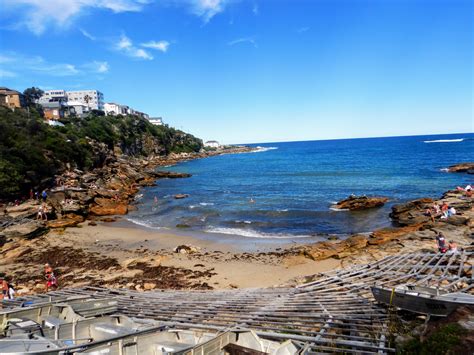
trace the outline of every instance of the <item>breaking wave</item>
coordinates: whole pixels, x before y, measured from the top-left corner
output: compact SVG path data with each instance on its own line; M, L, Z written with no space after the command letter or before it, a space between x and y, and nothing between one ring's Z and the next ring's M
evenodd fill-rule
M211 233L222 234L237 235L249 238L270 239L285 239L306 238L310 238L314 236L308 235L302 235L280 234L271 234L259 232L250 229L230 228L218 227L210 228L205 231Z
M264 147L258 146L257 145L256 150L253 151L253 153L266 152L266 151L275 150L279 148L277 147Z
M465 138L460 138L458 139L446 139L434 140L422 141L425 143L448 143L461 142L465 140Z
M146 221L143 221L131 218L126 218L126 220L134 224L144 227L152 229L162 229L161 227L157 227L152 225L151 223L147 223Z

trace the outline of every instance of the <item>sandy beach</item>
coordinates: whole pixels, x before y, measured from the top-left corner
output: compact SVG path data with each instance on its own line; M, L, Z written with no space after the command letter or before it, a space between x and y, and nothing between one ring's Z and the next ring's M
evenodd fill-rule
M112 287L147 288L180 288L184 287L221 289L236 288L268 287L294 283L296 279L306 275L312 275L340 267L340 261L333 259L315 261L300 255L285 255L270 251L251 253L231 244L147 230L141 228L120 226L120 223L111 223L99 222L94 226L86 223L63 230L54 230L42 237L33 241L24 240L10 247L8 242L3 248L4 258L0 264L0 268L15 279L17 287L24 288L25 293L42 290L41 262L49 262L55 266L63 282L63 286L79 286L83 284L98 284ZM159 276L151 286L151 280L143 280L141 266L133 267L140 263L161 269L155 271L173 270L180 274L179 270L186 270L186 282L179 282L182 275L172 276L161 284ZM190 245L195 251L189 253L178 253L173 250L180 245ZM70 252L80 250L80 254ZM39 275L35 280L31 275ZM37 256L31 256L31 251ZM194 280L190 285L189 279ZM61 253L62 257L57 259Z

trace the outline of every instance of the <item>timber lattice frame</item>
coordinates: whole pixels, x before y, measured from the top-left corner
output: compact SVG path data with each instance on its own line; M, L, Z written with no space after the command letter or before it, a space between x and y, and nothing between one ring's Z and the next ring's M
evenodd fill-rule
M3 308L21 305L26 300L35 302L60 300L73 296L84 296L96 298L115 298L118 302L118 312L131 317L156 320L165 325L181 328L222 331L234 328L253 329L258 335L271 339L290 339L300 346L303 354L324 353L388 353L396 350L388 344L389 332L389 316L386 309L375 302L369 288L375 284L390 287L406 284L425 286L434 286L453 292L473 292L473 278L474 252L464 251L456 254L426 253L395 254L370 264L314 275L314 281L293 288L285 287L203 291L157 290L141 292L124 289L110 289L94 287L63 289L44 295L26 297L3 303Z

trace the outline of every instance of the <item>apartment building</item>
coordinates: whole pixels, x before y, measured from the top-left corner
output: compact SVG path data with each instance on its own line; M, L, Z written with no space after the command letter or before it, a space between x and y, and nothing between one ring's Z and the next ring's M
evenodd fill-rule
M85 105L92 110L104 110L104 94L97 90L82 90L80 91L66 91L67 99L70 102L79 102Z

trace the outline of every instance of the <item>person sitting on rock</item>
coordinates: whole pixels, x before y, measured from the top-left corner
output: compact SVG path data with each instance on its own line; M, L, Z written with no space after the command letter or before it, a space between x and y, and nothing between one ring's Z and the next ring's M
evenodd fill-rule
M449 208L448 204L444 203L443 204L441 208L441 212L442 214L441 218L447 218L448 216L448 212Z
M456 211L454 207L452 206L448 209L447 214L447 216L450 217L454 215L456 215L457 212Z
M425 212L425 215L430 217L431 221L434 222L435 222L435 218L433 217L435 217L434 212L431 208L427 208Z
M448 249L448 254L454 254L458 253L458 249L457 244L454 240L450 240L448 245L449 251Z
M440 253L447 253L446 240L444 236L440 231L436 237L436 241L438 250Z
M46 263L44 267L44 270L46 282L46 292L48 292L50 288L54 288L55 289L58 287L57 280L54 274L53 268L51 267L49 263Z

